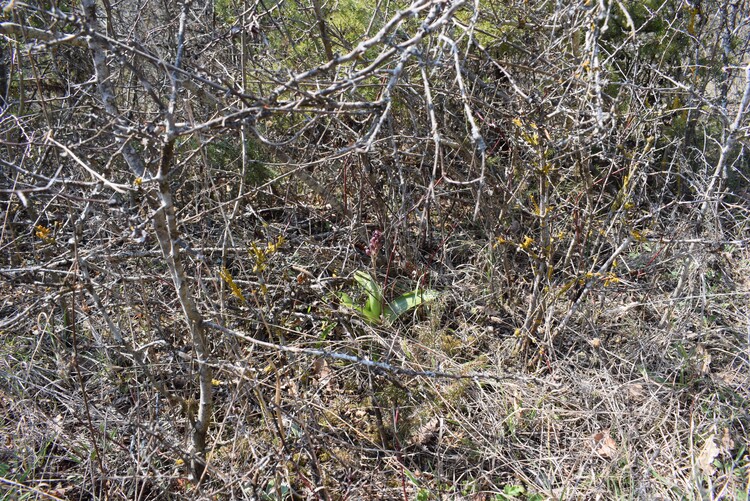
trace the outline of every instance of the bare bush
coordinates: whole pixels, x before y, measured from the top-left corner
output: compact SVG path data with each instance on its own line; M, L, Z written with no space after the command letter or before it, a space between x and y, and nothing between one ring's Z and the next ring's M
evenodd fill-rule
M14 492L61 498L179 499L188 496L259 499L322 498L658 498L740 497L747 472L749 321L746 310L748 257L747 118L750 89L747 6L741 2L516 2L441 0L366 2L357 0L256 2L245 0L114 3L83 0L79 6L69 2L7 2L0 28L2 248L2 427L7 443L0 451L0 481ZM379 309L373 317L352 310L358 294Z

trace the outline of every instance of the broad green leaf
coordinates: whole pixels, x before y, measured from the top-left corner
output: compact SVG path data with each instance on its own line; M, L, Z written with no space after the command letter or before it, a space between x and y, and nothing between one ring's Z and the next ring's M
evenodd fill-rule
M339 292L338 296L341 302L344 306L353 310L363 315L369 319L372 315L367 308L357 305L348 294L344 292Z
M378 283L366 272L360 271L356 271L354 275L354 279L362 286L369 295L382 302L382 289Z
M380 286L367 272L357 271L354 275L355 280L364 288L368 296L363 311L367 318L375 322L379 321L382 312L383 300L382 288Z
M389 304L385 305L382 288L372 277L369 273L362 271L355 271L354 276L355 281L365 290L367 297L364 306L356 305L350 296L344 292L337 293L342 304L360 313L370 322L378 324L381 320L381 314L385 313L386 317L391 321L406 312L426 302L434 300L439 296L438 292L431 290L417 290L400 296Z
M382 302L368 292L368 298L365 304L364 310L368 313L368 317L369 315L378 320L382 311Z
M440 294L436 291L427 289L423 291L417 290L400 296L391 302L386 308L386 315L392 320L398 317L404 313L422 304L436 299Z
M350 308L354 309L354 302L350 296L345 292L339 292L338 296L342 304L347 307Z
M382 312L382 303L376 299L376 297L372 295L363 281L357 280L366 290L368 298L364 306L357 305L351 297L350 295L345 292L340 292L337 294L341 304L346 307L354 310L366 318L369 322L378 323Z
M359 311L366 317L366 319L372 323L376 323L380 322L380 312L381 314L379 307L377 311L372 310L370 309L364 308Z

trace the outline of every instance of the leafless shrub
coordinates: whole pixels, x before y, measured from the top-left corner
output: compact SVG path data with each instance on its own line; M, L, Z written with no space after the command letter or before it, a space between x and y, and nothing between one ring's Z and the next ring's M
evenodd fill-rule
M526 495L527 499L575 498L740 496L747 471L747 325L747 120L750 80L747 53L747 7L743 2L695 4L664 1L563 3L428 0L380 2L141 2L131 5L84 0L79 7L66 2L7 2L0 28L0 191L3 195L2 256L2 431L8 438L0 453L0 481L18 493L74 498L180 499L189 496L252 498L412 498ZM420 287L442 292L434 304L394 323L370 324L337 302L337 293L357 291L346 277L359 268L373 272L389 300ZM382 251L365 254L375 231L382 233Z

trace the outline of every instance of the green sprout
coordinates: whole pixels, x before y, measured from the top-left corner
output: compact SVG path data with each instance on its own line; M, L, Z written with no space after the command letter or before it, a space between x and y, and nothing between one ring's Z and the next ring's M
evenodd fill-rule
M439 292L429 289L423 290L417 287L414 291L401 295L388 304L384 299L382 287L375 281L369 273L362 271L356 271L354 275L355 280L368 295L364 305L355 304L352 298L344 291L337 294L343 305L358 312L368 321L372 323L378 323L385 319L391 322L404 313L424 303L434 300L439 296Z

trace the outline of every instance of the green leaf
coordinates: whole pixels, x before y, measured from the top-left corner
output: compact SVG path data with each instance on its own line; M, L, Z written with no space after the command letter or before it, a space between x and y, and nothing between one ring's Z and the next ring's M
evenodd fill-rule
M503 488L503 492L501 495L507 498L515 498L525 493L525 488L520 485L507 485Z
M357 305L348 294L344 292L339 292L338 296L341 302L344 306L353 310L365 316L369 319L369 311L364 307Z
M386 314L392 321L404 313L422 304L436 299L439 295L438 291L430 290L417 290L400 296L386 306Z
M417 494L416 496L416 500L419 501L428 501L429 499L429 491L425 489L420 489Z
M363 309L363 312L368 319L375 322L379 322L383 306L383 298L382 289L378 283L366 272L358 271L354 275L354 279L364 288L368 296L367 300Z
M376 321L380 319L380 317L382 310L382 302L378 300L375 296L373 296L368 293L368 298L365 304L364 310L367 312L368 316L374 318Z
M366 319L372 323L376 323L380 322L380 316L381 312L379 308L375 310L365 307L359 311L364 315Z
M351 297L343 291L337 294L343 305L356 311L363 315L368 322L380 323L382 313L391 321L408 311L436 298L440 295L437 291L416 289L415 291L401 295L389 304L385 305L382 287L372 277L369 273L362 271L356 271L353 278L366 291L367 297L364 306L356 305Z
M373 279L369 273L361 271L356 271L354 275L354 279L363 287L368 294L376 299L382 303L382 289L378 283Z
M338 295L339 299L344 306L354 309L354 302L350 296L345 292L340 292Z

